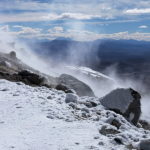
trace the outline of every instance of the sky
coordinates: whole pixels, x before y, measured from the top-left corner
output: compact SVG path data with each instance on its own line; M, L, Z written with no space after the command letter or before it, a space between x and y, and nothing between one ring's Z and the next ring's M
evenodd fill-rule
M150 41L150 0L0 0L0 30L8 33L18 38L32 39L45 40L52 40L58 38L66 38L81 41L90 41L100 39L129 39Z

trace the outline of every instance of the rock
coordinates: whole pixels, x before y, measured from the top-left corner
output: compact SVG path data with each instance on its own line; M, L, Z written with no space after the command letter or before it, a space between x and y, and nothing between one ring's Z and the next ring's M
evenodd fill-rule
M78 99L78 96L72 93L68 93L67 95L66 93L66 97L65 102L68 103L72 103L70 102L74 103L77 103Z
M94 94L91 88L87 85L81 81L70 75L64 74L62 74L58 79L58 84L62 84L69 88L70 89L76 90L74 91L78 94L76 95L83 96L87 96L94 97Z
M118 144L123 144L122 139L117 137L113 139L115 140L114 141Z
M58 84L55 88L58 90L64 91L66 93L75 93L75 91L71 89L68 89L70 88L63 84Z
M139 122L143 129L144 128L146 130L150 130L150 123L146 122L148 121L143 120L139 120Z
M110 124L114 126L118 129L120 128L121 124L117 119L113 119Z
M26 83L27 81L28 84L39 85L39 86L43 84L41 83L44 83L44 79L45 81L44 77L41 77L40 75L33 73L30 72L26 70L24 70L20 72L19 71L18 75L22 81Z
M124 116L127 120L135 125L138 123L141 112L141 102L140 104L141 95L139 93L132 89L131 88L127 89L119 88L121 89L118 89L114 90L102 98L101 99L101 104L108 109L111 110L115 111L115 112L120 114Z
M116 134L120 133L120 132L112 128L107 128L107 126L102 126L102 127L99 131L100 134L105 135L112 134Z
M10 58L14 59L18 58L16 56L16 52L15 51L11 51L9 54Z
M98 106L97 105L97 103L90 101L83 103L86 107L90 108Z
M138 148L138 150L150 150L150 139L146 139L148 140L143 140L139 143Z

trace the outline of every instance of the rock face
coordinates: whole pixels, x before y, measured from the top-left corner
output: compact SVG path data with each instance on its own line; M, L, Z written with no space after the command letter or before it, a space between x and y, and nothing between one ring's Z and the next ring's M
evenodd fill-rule
M132 89L131 88L127 89L120 88L120 89L113 90L113 91L102 98L101 101L102 105L108 109L115 111L115 112L120 114L124 116L127 120L131 122L135 125L136 125L139 120L139 119L141 112L141 105L140 101L141 97L139 93Z
M44 82L44 77L41 77L40 75L30 72L26 70L24 70L20 72L19 71L18 76L20 76L25 83L25 81L29 83L27 84L39 85L39 86L43 84Z
M87 85L81 81L77 79L70 75L64 74L62 74L58 79L58 83L60 84L64 84L66 86L70 89L76 90L74 91L78 94L76 95L83 96L88 96L93 97L94 95L94 94L91 88Z

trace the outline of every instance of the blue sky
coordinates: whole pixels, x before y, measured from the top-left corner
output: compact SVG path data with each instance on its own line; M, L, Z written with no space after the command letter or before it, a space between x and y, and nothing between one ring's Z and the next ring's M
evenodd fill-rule
M128 39L143 40L150 41L150 0L0 0L0 29L12 35L20 38L41 39L48 39L50 40L61 37L70 38L75 40L79 40L83 41L101 39L105 38L120 39Z

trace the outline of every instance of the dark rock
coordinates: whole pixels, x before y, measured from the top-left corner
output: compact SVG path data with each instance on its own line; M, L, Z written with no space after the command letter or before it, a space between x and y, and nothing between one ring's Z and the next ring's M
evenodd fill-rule
M19 71L18 76L20 76L23 82L28 82L28 84L39 85L39 86L43 84L41 83L44 83L44 77L41 77L40 75L33 73L32 73L26 70L24 70L20 72Z
M120 128L121 124L118 120L114 119L113 119L110 124L114 126L118 129Z
M62 74L58 79L58 83L60 84L64 84L66 86L70 89L76 90L74 91L78 94L76 95L83 96L89 96L93 97L94 95L94 94L91 88L87 85L81 81L70 75L64 74Z
M139 144L139 150L150 150L150 139L146 139L148 140L142 140Z
M65 85L63 84L58 84L55 88L58 90L64 91L66 93L74 93L74 91Z
M118 144L123 144L122 139L121 139L117 137L113 139L115 140L114 141Z
M132 89L131 88L127 89L119 88L121 89L118 89L114 90L102 98L101 101L102 105L106 107L107 109L115 111L115 112L120 114L124 116L127 120L135 125L138 123L141 112L141 102L140 104L141 95L139 93Z
M142 128L144 128L146 130L150 130L150 123L146 122L148 121L143 120L139 120L140 125L141 123Z
M103 135L116 134L120 133L120 132L114 129L109 129L111 128L107 129L107 126L102 126L102 127L99 131L99 133Z
M16 56L16 52L15 51L11 51L9 54L10 58L14 59L18 58Z
M78 99L78 96L74 94L70 93L66 94L66 97L65 102L68 103L77 103Z

